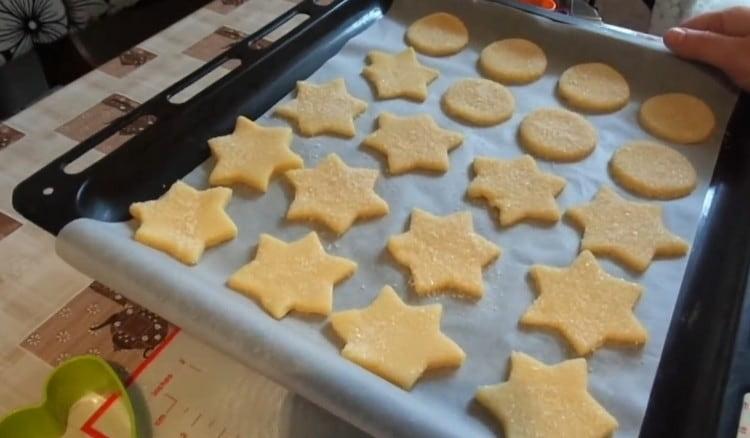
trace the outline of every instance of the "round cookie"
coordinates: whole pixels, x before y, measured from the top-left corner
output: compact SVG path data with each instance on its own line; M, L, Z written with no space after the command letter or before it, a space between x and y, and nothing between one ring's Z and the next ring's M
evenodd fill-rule
M540 158L553 161L566 162L578 161L588 156L595 148L597 141L597 134L595 128L585 118L578 114L561 108L542 108L534 111L525 117L520 124L519 131L520 142L527 151Z
M616 182L633 193L646 197L666 200L687 196L695 189L697 181L696 171L688 159L678 152L666 146L657 143L646 141L637 141L625 145L617 150L610 161L610 170L613 177Z
M571 106L582 111L601 112L612 112L618 110L627 104L630 94L628 83L618 71L608 65L601 63L586 63L569 67L561 76L558 83L558 90L561 97Z
M468 30L462 21L453 15L443 12L439 12L425 16L411 24L407 30L406 39L409 45L419 52L427 55L436 56L445 56L454 54L460 51L468 44L469 38Z
M705 140L711 133L715 125L715 117L712 111L705 102L691 95L682 93L668 93L649 98L642 104L639 114L639 120L643 128L650 133L665 140L683 144L696 143Z
M511 84L525 84L538 80L544 73L547 66L547 60L545 54L539 46L528 40L517 38L496 41L485 47L481 52L479 60L479 65L483 73L488 77L499 82Z
M473 78L459 80L446 91L442 99L443 107L446 113L462 121L476 125L485 126L498 124L510 118L515 110L515 100L511 92L504 86L493 81L479 78Z

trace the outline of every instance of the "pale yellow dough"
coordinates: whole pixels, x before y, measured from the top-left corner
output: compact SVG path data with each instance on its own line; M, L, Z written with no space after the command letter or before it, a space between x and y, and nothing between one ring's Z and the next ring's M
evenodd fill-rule
M572 107L583 111L600 112L612 112L618 110L626 105L630 96L629 86L625 78L616 70L607 64L599 63L588 63L576 65L567 69L560 77L558 85L558 90L561 97Z
M539 158L553 161L566 162L579 161L591 154L597 143L597 133L593 125L580 115L561 108L544 108L533 111L522 120L519 129L519 138L522 145L528 152Z
M197 264L206 247L214 246L236 237L238 229L224 210L231 198L232 189L220 187L199 191L180 181L176 181L163 196L156 200L133 203L130 207L130 213L140 224L134 235L135 240L171 255L178 260L189 265Z
M380 152L386 154L390 173L398 174L417 169L432 170L440 172L448 171L449 163L448 152L457 147L463 142L463 136L459 133L440 128L429 115L421 115L409 117L400 117L386 112L380 114L378 120L379 128L364 140L363 144Z
M482 268L500 256L500 248L491 242L474 232L471 213L461 212L441 217L435 216L419 209L414 209L412 213L409 232L391 237L388 242L388 249L396 260L410 269L415 292L422 295L438 292L453 292L472 298L480 298L484 292L482 276Z
M295 189L295 197L287 213L287 219L293 220L298 219L317 221L325 225L335 232L341 234L348 230L358 218L370 218L384 215L390 212L387 203L375 193L374 186L379 174L376 169L354 168L349 167L335 154L330 154L313 169L299 169L287 171L285 174Z
M454 54L460 51L468 44L469 38L468 30L462 21L454 15L442 12L437 12L421 18L410 25L407 30L406 37L407 43L419 52L433 56L445 56Z
M261 234L255 258L252 262L242 267L229 278L227 285L231 288L254 298L276 319L280 319L292 310L308 313L327 315L331 312L333 287L337 283L353 274L357 267L356 263L345 258L328 255L324 250L316 233L312 232L302 239L287 243L266 234Z
M520 320L523 325L557 331L569 342L576 354L587 355L603 345L610 343L631 346L641 346L647 341L647 332L634 315L632 309L640 297L643 289L640 285L611 276L602 270L591 252L583 251L569 267L563 268L535 265L530 269L530 276L538 293L538 297Z
M419 63L413 48L409 47L401 53L391 54L379 51L372 51L367 55L371 65L364 67L362 74L374 86L378 98L385 99L400 97L422 102L427 98L427 86L439 76L439 72L434 69L428 68Z
M210 185L229 185L241 183L265 193L271 176L275 173L302 167L303 159L290 150L292 139L292 132L290 128L270 127L264 127L240 115L237 120L234 132L229 135L208 139L209 146L216 160L216 164L209 177Z
M330 319L333 330L346 342L341 355L376 374L405 389L411 388L424 371L435 368L460 367L466 355L459 346L440 331L442 308L440 304L420 306L410 306L405 304L390 286L385 286L377 297L367 308L339 312L332 315Z
M685 255L689 248L686 242L669 231L662 222L662 209L659 205L626 201L609 188L603 186L591 203L569 209L566 215L584 231L580 250L589 250L595 254L608 256L635 271L642 272L647 269L654 257L677 257Z
M512 38L492 42L481 51L479 62L480 68L485 75L496 81L509 84L525 84L538 80L544 73L547 66L547 59L542 49L534 43L528 40L517 38Z
M564 361L554 365L547 365L523 353L512 351L510 359L510 371L508 380L504 383L479 387L475 398L500 421L506 438L544 438L549 437L602 438L611 436L618 426L617 420L604 409L587 391L587 364L585 359L581 358Z
M683 144L698 143L707 139L714 129L716 121L713 111L705 102L692 95L681 93L669 93L651 97L642 104L639 114L639 120L644 129L652 134L665 140Z
M355 98L348 93L344 80L340 78L320 85L316 85L303 81L297 82L297 95L294 100L278 106L276 110L277 114L290 120L296 122L300 134L306 136L314 136L324 134L330 134L345 137L353 137L356 133L354 118L363 113L368 106L366 102Z
M459 80L448 89L443 96L442 103L446 113L462 121L481 126L495 125L504 122L512 116L515 108L515 100L511 92L504 86L493 81L479 78Z
M469 186L467 193L470 198L485 198L490 206L498 209L500 225L509 226L526 219L550 222L555 222L560 219L560 213L555 198L567 184L564 178L548 173L540 172L532 156L525 155L519 158L511 160L494 159L486 157L476 157L473 166L476 176Z
M678 152L664 145L646 141L637 141L625 145L617 150L610 161L610 170L614 179L622 186L634 193L646 197L660 199L673 199L687 196L696 188L697 176L695 169L687 158Z

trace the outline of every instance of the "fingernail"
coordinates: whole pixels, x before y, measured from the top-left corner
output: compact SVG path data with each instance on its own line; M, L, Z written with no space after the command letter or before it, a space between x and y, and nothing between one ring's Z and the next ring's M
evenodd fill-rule
M668 30L664 36L665 43L670 46L673 45L678 45L685 39L686 33L684 29L677 27Z

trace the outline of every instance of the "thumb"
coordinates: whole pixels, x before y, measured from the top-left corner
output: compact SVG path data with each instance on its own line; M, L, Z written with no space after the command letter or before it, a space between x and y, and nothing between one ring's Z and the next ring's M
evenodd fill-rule
M714 66L731 75L736 69L736 63L740 54L739 45L740 39L706 31L676 27L668 30L663 38L666 46L676 54L681 57L706 63Z

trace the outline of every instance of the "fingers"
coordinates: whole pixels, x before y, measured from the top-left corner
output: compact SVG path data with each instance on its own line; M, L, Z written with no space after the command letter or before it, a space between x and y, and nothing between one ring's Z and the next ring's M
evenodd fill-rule
M739 85L744 88L750 87L750 38L739 38L706 31L682 28L671 28L664 36L664 44L676 54L681 57L706 63L714 66L723 71L728 75Z
M673 28L668 30L664 37L664 43L678 56L711 64L725 71L730 63L736 61L738 49L736 42L737 38L727 36L716 33L683 28Z
M742 7L738 6L715 12L708 13L696 16L685 21L681 25L681 27L690 29L708 31L729 36L750 36L750 7Z

